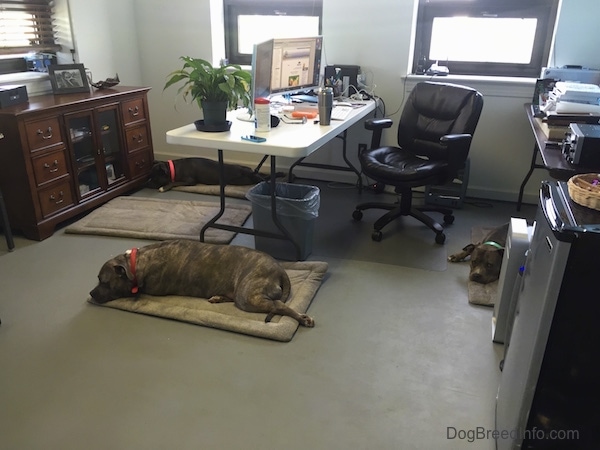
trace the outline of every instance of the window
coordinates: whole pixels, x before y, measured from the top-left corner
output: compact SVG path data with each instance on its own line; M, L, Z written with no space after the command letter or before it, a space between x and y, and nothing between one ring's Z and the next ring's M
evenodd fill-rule
M316 36L321 34L322 26L322 0L223 0L225 33L225 50L228 61L233 64L250 65L252 56L253 45L273 38L287 38Z
M52 19L53 0L20 0L4 1L0 0L0 55L15 54L21 54L31 52L51 52L59 50L60 46L55 43Z
M528 77L538 78L542 68L547 64L556 20L559 0L419 0L413 66L413 73L424 73L433 62L447 66L451 74Z

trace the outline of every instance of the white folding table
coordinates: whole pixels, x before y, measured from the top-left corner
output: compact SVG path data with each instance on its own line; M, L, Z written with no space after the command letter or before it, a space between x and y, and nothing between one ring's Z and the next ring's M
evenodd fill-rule
M318 118L314 120L309 119L303 124L281 122L278 126L265 133L256 133L252 122L243 121L236 118L240 111L233 111L228 114L228 120L232 122L230 130L225 132L199 132L193 123L166 132L167 143L200 148L211 148L217 150L220 169L220 211L201 229L200 240L204 242L204 234L208 228L215 228L258 236L291 240L294 245L299 259L301 253L300 246L293 239L277 218L276 209L276 156L297 159L295 165L302 164L302 160L317 150L326 143L341 135L343 139L343 154L347 167L319 165L321 167L337 170L353 170L359 177L360 173L346 158L346 133L349 127L363 119L377 107L374 100L359 102L364 105L354 109L344 121L332 121L330 126L319 125ZM254 229L216 223L225 211L225 191L223 157L223 151L234 151L265 155L263 162L270 156L271 209L273 221L281 232L280 234ZM257 143L241 140L243 135L258 135L266 138L265 142Z

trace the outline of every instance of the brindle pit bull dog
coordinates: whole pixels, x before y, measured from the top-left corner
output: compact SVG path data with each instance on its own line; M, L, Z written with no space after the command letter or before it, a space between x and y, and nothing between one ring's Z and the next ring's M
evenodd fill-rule
M214 185L219 185L219 167L218 162L205 158L184 158L180 159L154 162L148 182L146 183L147 187L159 189L162 192L167 191L176 186L192 186L197 184ZM230 185L252 185L263 181L263 177L248 167L231 164L224 164L225 184Z
M463 251L449 256L448 259L451 262L458 262L463 261L470 256L470 269L469 280L483 284L487 284L497 280L500 273L508 231L509 224L507 223L494 229L487 234L479 244L470 244L463 248Z
M205 298L212 303L232 302L243 311L268 314L264 322L269 322L275 314L292 317L305 327L314 327L314 321L311 317L297 312L285 304L290 294L291 285L288 275L282 266L268 254L249 248L239 246L210 244L188 240L169 240L128 251L106 262L102 267L98 275L99 283L89 294L96 303L105 303L118 298L130 297L145 293L156 296L174 295Z

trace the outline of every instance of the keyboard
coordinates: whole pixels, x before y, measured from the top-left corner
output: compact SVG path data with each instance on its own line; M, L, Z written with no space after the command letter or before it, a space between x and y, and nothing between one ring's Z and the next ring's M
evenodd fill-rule
M301 102L314 103L318 103L318 98L316 95L300 94L296 94L298 95L293 95L291 96L292 100L295 100Z
M333 106L332 111L331 120L338 120L342 121L346 119L351 112L352 112L353 108L349 106Z

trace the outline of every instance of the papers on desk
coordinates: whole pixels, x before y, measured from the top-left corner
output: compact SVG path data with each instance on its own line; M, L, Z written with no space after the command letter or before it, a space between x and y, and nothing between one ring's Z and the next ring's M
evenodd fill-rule
M553 111L561 114L584 113L600 114L600 86L593 84L570 82L556 82L554 87L548 96L548 100L544 109L547 113Z
M569 131L569 126L571 123L592 124L596 124L600 123L600 113L559 113L555 111L549 113L543 118L534 118L539 125L540 128L544 133L549 141L561 141L565 138L565 133Z

